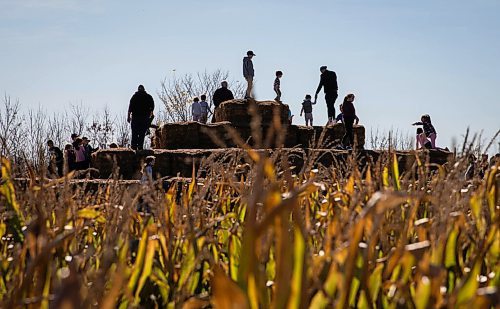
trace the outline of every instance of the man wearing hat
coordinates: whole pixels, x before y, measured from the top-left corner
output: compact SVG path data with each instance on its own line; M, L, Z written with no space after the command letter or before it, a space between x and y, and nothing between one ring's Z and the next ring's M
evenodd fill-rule
M135 150L142 150L146 133L149 127L151 118L153 117L154 101L151 95L146 92L143 85L139 85L138 90L132 97L130 101L127 120L131 125L132 134L131 143L131 148Z
M337 76L335 72L327 70L327 66L321 66L320 69L321 73L320 82L316 91L315 96L315 102L316 102L318 94L323 86L324 89L325 99L327 105L328 115L328 124L333 124L335 119L335 109L334 105L336 100L338 96L338 91Z
M253 64L252 60L253 56L256 56L253 51L251 51L251 50L247 52L247 56L243 58L243 75L247 82L247 87L246 94L245 98L250 98L251 96L253 84L254 72Z

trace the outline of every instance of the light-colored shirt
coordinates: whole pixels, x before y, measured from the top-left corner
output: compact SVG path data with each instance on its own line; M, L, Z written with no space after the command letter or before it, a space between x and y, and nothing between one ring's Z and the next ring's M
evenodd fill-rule
M200 104L201 110L201 114L204 115L208 115L209 106L207 102L206 101L202 101L198 104Z
M146 184L150 181L152 180L153 173L152 166L150 165L146 165L143 172L141 180L141 184Z
M192 113L193 117L194 115L198 116L202 114L202 110L200 102L193 102L192 105Z

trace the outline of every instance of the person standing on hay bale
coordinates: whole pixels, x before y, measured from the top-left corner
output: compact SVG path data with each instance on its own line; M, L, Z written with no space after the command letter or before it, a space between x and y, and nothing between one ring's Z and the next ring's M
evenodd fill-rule
M200 122L202 113L202 110L200 102L198 97L195 97L193 100L192 107L191 105L192 116L192 120L196 122Z
M209 106L208 102L206 102L206 95L201 95L201 100L200 104L201 110L200 122L204 124L206 124L207 123L208 117L209 112L211 112Z
M335 119L335 109L334 105L336 100L338 97L338 91L337 76L335 72L327 70L327 66L321 66L320 69L321 73L320 82L316 91L315 96L315 102L316 102L318 94L324 87L325 99L327 105L328 115L328 125L333 124Z
M280 80L283 75L283 72L281 71L276 71L276 77L274 83L273 88L277 96L276 95L275 101L279 102L277 103L282 103L281 98L282 92L281 94L280 85Z
M343 105L343 121L345 128L345 134L342 140L343 144L346 149L352 148L354 145L354 137L353 126L356 118L356 113L355 108L353 103L355 98L354 94L349 94L344 98Z
M152 96L146 92L143 85L139 85L138 90L132 97L130 101L127 120L131 125L132 135L131 144L131 148L135 150L142 150L146 133L150 125L150 120L153 116L154 106L154 101Z
M316 104L312 102L311 101L311 95L307 94L302 104L302 108L300 114L301 117L304 112L305 116L305 122L306 126L313 126L313 122L312 105Z
M213 105L214 103L214 110L212 119L212 123L216 122L215 117L215 112L221 103L229 100L233 100L234 96L232 92L228 89L228 85L227 81L222 81L221 84L221 88L218 88L214 93L212 99Z
M253 86L254 72L255 74L252 59L255 55L253 51L252 52L251 50L247 52L247 56L243 58L243 75L247 82L247 88L246 92L245 99L251 98L252 90Z

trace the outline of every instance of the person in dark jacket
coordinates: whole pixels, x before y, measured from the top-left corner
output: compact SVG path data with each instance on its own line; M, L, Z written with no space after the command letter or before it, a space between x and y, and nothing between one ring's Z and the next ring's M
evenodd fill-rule
M316 91L315 98L316 102L318 94L323 87L325 95L325 100L327 105L328 113L328 124L333 124L335 119L335 109L334 105L336 100L338 97L338 91L337 76L335 72L327 70L327 66L321 66L320 69L321 73L320 82Z
M221 103L230 100L234 99L233 93L228 89L228 85L227 81L222 81L221 84L221 88L218 88L214 93L212 99L212 101L214 105L214 110L213 114L212 123L216 122L215 121L215 112Z
M50 158L49 163L49 172L54 175L61 177L63 176L64 162L64 157L63 153L60 149L59 147L54 146L54 142L52 140L48 140L47 142L47 146L49 147Z
M356 113L355 108L353 104L355 98L354 94L349 94L344 98L343 105L343 121L345 128L345 134L343 137L342 142L345 148L353 147L354 143L354 139L353 126L356 118Z
M245 99L250 98L252 93L254 74L255 76L254 71L252 59L255 55L253 51L248 51L247 53L247 57L243 57L243 75L247 82L247 87Z
M151 95L146 92L143 85L139 85L138 90L132 97L130 101L127 120L131 125L132 134L131 145L132 149L137 150L142 150L146 133L148 129L150 124L150 120L153 116L154 105L154 101Z

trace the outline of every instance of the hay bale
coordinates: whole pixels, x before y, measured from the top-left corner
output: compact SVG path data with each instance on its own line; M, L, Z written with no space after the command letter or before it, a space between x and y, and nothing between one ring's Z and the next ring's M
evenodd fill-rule
M279 118L280 123L285 126L289 125L288 117L289 113L289 109L288 105L279 103L275 101L256 101L252 99L236 99L221 103L221 105L216 109L215 118L217 122L228 121L235 127L249 127L252 120L252 117L250 111L251 108L256 108L257 113L260 115L262 124L263 126L267 126L271 125L275 116Z

